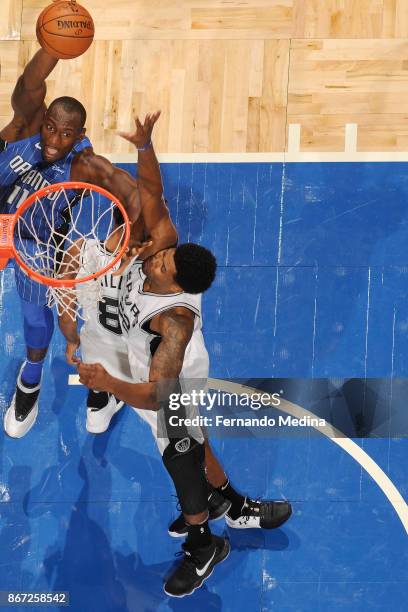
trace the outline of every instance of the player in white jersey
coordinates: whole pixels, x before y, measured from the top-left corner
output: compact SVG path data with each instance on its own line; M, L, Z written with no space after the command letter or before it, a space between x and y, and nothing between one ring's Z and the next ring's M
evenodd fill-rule
M141 382L149 380L152 358L160 342L161 336L149 326L157 315L177 309L186 309L193 314L193 327L191 337L186 347L180 372L178 376L181 393L190 393L194 390L198 391L206 389L209 372L209 359L202 332L201 294L189 294L184 292L164 294L158 294L143 290L146 277L142 266L149 266L152 260L148 259L146 264L134 262L129 270L124 273L120 289L121 299L119 306L122 329L127 341L129 361L133 382ZM157 443L162 454L169 442L169 437L166 431L167 423L162 419L155 428ZM203 432L199 426L185 428L193 438L202 443L204 439ZM186 406L185 417L191 419L199 414L194 406ZM155 418L159 414L163 417L163 413L153 412ZM191 250L197 245L185 245Z
M82 294L88 290L87 283L77 288L78 301L82 306L82 315L85 321L80 333L81 353L83 361L91 363L97 359L110 371L130 381L131 375L127 354L127 347L122 335L118 314L118 293L123 278L117 271L121 264L120 262L104 276L97 281L100 286L98 299ZM90 433L103 433L108 427L112 416L123 406L123 402L117 402L115 397L90 390L88 394L86 428ZM80 257L81 267L79 275L86 271L97 269L99 265L108 265L110 257L107 253L109 246L109 241L116 241L114 233L107 241L105 245L101 245L98 240L85 240L82 245Z
M83 361L91 363L98 359L113 374L126 380L132 381L127 352L127 346L122 335L118 309L118 293L123 277L118 273L119 263L104 276L97 279L100 286L99 298L91 299L85 295L92 289L92 283L77 286L78 301L82 308L82 315L85 321L79 336L76 324L67 313L59 317L60 328L67 340L67 358L70 363L75 364L75 353L80 344ZM133 251L142 249L147 256L154 249L176 243L177 234L169 216L167 207L163 203L159 207L149 206L150 202L162 198L162 183L159 165L151 141L151 133L160 113L147 114L143 125L136 119L136 134L134 142L138 149L138 170L139 190L145 205L145 213L142 219L131 226L131 243ZM81 240L73 247L80 252L80 257L76 258L76 253L67 253L68 257L81 262L77 274L80 276L100 269L110 261L109 252L114 252L120 238L120 232L116 232L114 227L112 234L103 245L96 240ZM90 390L87 402L87 430L93 433L103 433L108 427L113 414L123 406L123 402L117 402L114 396ZM116 208L115 215L116 228L123 223L120 211ZM142 410L140 415L153 427L152 416ZM149 241L142 242L146 231L149 235Z
M204 467L205 458L204 437L200 427L189 428L188 423L172 426L169 417L169 394L191 389L191 376L206 380L208 373L208 357L201 331L201 293L210 286L215 276L216 266L215 257L206 249L196 244L186 244L174 248L164 249L146 259L143 263L133 262L125 273L120 294L120 312L122 329L127 337L133 379L148 382L130 383L108 374L101 364L78 364L80 380L90 388L110 393L129 404L157 414L157 440L161 442L163 462L174 483L187 527L187 539L184 545L185 557L165 582L164 589L167 594L178 597L191 594L212 572L215 565L223 561L229 555L230 547L227 539L212 535L208 523L208 488ZM194 417L194 407L191 403L184 412L184 418ZM159 340L151 358L150 349L155 338ZM184 291L186 281L191 288L189 292ZM191 263L195 268L192 280Z
M132 380L114 373L114 366L102 367L99 349L94 360L106 374L129 387L135 388L134 380L151 380L158 376L158 387L165 381L161 369L166 352L171 355L172 366L179 367L177 382L184 391L205 384L208 374L208 356L201 331L201 296L196 294L208 286L214 276L215 260L209 252L196 245L183 245L175 249L163 249L142 264L134 262L123 281L106 283L110 299L115 300L113 283L122 290L121 319L122 332L128 331L129 355L132 372ZM238 527L238 519L243 519L242 526L276 527L290 516L290 505L285 503L265 502L257 503L242 496L233 489L206 441L205 456L209 480L222 491L223 495L214 489L207 501L205 481L197 463L197 452L203 451L203 434L199 427L169 433L164 411L142 410L137 412L150 423L166 466L174 480L183 509L187 494L187 508L197 509L199 503L214 509L210 518L220 517L229 509L237 518L230 517L232 526ZM221 539L213 537L210 541L206 513L191 514L187 512L173 523L170 534L180 536L188 534L185 551L187 556L195 543L200 550L194 562L206 568L192 584L191 577L186 581L184 562L166 583L166 591L172 595L189 594L209 575L214 565L228 555L228 544ZM192 293L183 291L181 287L172 283L163 286L163 278L149 287L149 276L164 276L169 272L172 280L175 272L172 264L176 260L178 264L178 282L189 282ZM195 460L195 465L180 466L179 473L175 475L172 459L182 457L184 452ZM111 302L111 342L117 329L115 302ZM142 216L147 218L151 210L146 208L141 194ZM180 351L191 329L191 333L180 361ZM98 336L107 332L103 325L99 327ZM118 342L116 346L121 353L124 344ZM133 405L143 406L143 402L129 402ZM94 388L90 381L83 380L90 388ZM80 366L81 375L86 377L86 372ZM89 253L98 252L93 245ZM187 281L192 272L194 279ZM147 388L143 382L139 388ZM187 485L194 482L193 489ZM94 315L93 326L97 325ZM125 367L121 360L120 368ZM186 513L189 525L185 522ZM208 563L208 554L212 560Z
M142 265L135 261L125 273L125 279L121 286L120 310L122 329L127 335L133 380L140 380L140 384L123 381L107 373L100 364L80 364L78 368L83 383L90 387L109 392L129 403L156 412L158 420L158 437L164 447L163 461L175 484L183 515L172 535L188 535L184 547L187 556L165 583L165 590L169 595L180 596L192 593L210 573L214 565L223 560L228 553L226 542L210 534L208 523L208 513L200 507L207 504L203 497L204 478L197 465L204 459L203 434L199 427L190 427L184 420L197 415L192 404L177 412L179 424L172 425L170 407L167 399L171 393L179 394L201 389L208 374L208 358L201 331L201 295L196 295L210 286L215 274L215 260L211 253L199 245L187 244L172 248L164 249L146 259ZM232 502L228 524L234 527L277 527L290 517L291 509L287 502L256 502L243 497L233 489L225 475L218 489ZM154 346L151 359L149 348Z
M162 449L164 463L174 481L185 515L189 520L187 545L192 552L185 552L198 561L195 583L186 585L185 581L180 584L179 567L178 574L173 574L173 581L176 592L171 591L171 582L166 582L169 594L181 596L193 592L213 570L215 565L225 559L229 553L230 547L227 539L211 535L208 524L208 486L204 469L204 450L203 437L201 432L198 440L186 435L175 444L164 444ZM143 192L147 192L146 197L147 203L149 199L149 190L139 176L140 201L144 202L142 215L147 233L152 243L150 248L160 249L160 240L172 245L172 231L164 231L174 228L169 217L167 209L160 200L160 205L155 210L146 204ZM74 353L80 342L75 323L66 316L60 318L60 326L68 342L67 349L67 357L74 361ZM76 244L81 251L84 265L86 257L89 260L98 255L98 244ZM88 386L92 392L105 392L124 401L121 397L107 389L101 389L96 385L89 384ZM195 312L198 312L199 298L193 297L195 311L187 309L194 327ZM206 376L208 372L208 357L205 352L206 358L204 363ZM122 378L120 383L134 386L133 382L127 382ZM211 256L214 263L212 274L213 279L215 272L215 259ZM178 310L173 300L171 311ZM172 454L179 454L180 460L176 461ZM97 361L101 362L101 354L98 350ZM156 413L150 410L152 418L156 418ZM159 356L162 351L160 345L157 351ZM90 345L96 339L89 337ZM160 357L153 357L158 364ZM80 339L87 341L86 334ZM151 146L150 147L151 155L155 155ZM185 562L181 565L186 571ZM138 403L129 402L138 407ZM109 246L109 239L104 246ZM158 200L157 194L152 198ZM129 313L133 312L131 304ZM182 310L186 310L185 306L181 306ZM201 332L197 326L197 330L201 336ZM156 227L155 220L159 222ZM94 327L95 321L90 326ZM103 365L99 364L104 371ZM120 380L111 375L116 380Z

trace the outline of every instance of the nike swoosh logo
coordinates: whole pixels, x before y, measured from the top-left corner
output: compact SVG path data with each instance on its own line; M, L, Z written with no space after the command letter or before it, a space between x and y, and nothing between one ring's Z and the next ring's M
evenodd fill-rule
M210 559L205 565L202 569L200 569L196 568L196 572L199 577L200 575L200 577L204 575L208 568L214 558L216 553L216 549L215 549L213 554Z

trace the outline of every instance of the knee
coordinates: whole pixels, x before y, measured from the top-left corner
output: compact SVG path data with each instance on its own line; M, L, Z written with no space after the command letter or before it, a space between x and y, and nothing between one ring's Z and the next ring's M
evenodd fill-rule
M163 462L174 483L183 513L189 515L196 515L206 511L208 506L207 491L207 482L205 477L204 462L204 446L190 437L186 437L182 439L172 439L166 448L163 454Z
M27 347L29 352L28 356L30 360L37 361L44 358L53 333L54 325L53 313L48 307L24 302L22 302L23 315L24 319L24 334Z
M27 347L27 356L29 360L29 361L34 362L34 363L43 361L46 355L48 348L39 349L35 349L30 347Z

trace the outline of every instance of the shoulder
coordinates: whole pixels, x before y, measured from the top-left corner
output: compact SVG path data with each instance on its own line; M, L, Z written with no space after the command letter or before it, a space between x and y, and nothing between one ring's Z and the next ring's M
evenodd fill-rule
M117 195L118 189L123 190L128 183L130 183L129 188L133 189L138 186L137 180L133 179L126 171L116 167L106 158L101 155L95 154L92 148L89 147L76 154L73 160L71 168L71 180L83 180L97 184L110 190ZM113 192L113 186L117 188Z
M74 180L82 180L86 177L88 178L101 173L110 173L114 171L114 167L109 160L102 156L94 153L92 147L88 147L77 153L73 159L72 164L71 178Z
M184 337L190 339L194 326L194 313L188 308L177 306L165 311L154 317L151 327L159 332L163 337L170 336L177 336L180 338Z

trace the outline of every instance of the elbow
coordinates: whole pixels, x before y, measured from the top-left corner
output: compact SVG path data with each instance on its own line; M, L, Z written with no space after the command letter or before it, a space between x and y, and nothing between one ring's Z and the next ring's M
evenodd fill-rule
M151 382L145 383L136 383L135 388L135 393L133 393L132 401L132 405L138 408L138 409L154 411L155 412L159 411L163 404L159 401L156 384Z
M159 400L157 390L157 385L153 383L151 386L151 391L149 395L149 399L150 409L155 412L158 412L162 406L162 404Z

